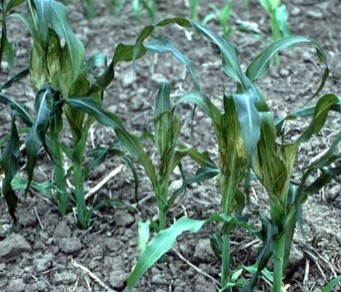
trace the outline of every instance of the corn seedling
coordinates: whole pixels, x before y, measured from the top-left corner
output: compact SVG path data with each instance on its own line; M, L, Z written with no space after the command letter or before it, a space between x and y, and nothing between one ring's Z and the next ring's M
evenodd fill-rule
M84 13L87 18L90 19L94 18L94 17L96 13L95 6L93 0L82 0L81 2Z
M191 19L194 21L199 21L199 17L198 12L199 4L200 0L188 0L188 4L191 10Z
M114 65L121 61L128 61L133 59L133 50L131 46L118 45L112 63L107 66L105 58L101 55L97 55L85 61L85 50L83 45L72 31L68 23L66 9L61 3L54 1L27 1L29 13L25 16L20 14L14 15L25 24L33 38L33 46L30 54L29 67L29 74L33 85L38 91L34 103L35 116L30 116L24 108L8 97L2 95L1 102L10 105L14 111L12 123L11 138L7 147L14 147L3 153L2 158L6 178L3 190L7 202L10 206L11 215L14 215L16 199L11 183L18 169L16 165L18 137L15 124L16 116L20 117L29 128L25 142L27 157L27 169L28 181L26 191L31 184L38 154L43 147L53 161L54 169L53 182L55 186L54 198L62 215L68 211L70 199L76 206L77 221L82 228L88 228L93 210L86 205L84 186L86 177L92 169L102 162L104 158L96 157L85 167L86 143L89 130L95 119L82 110L81 106L75 109L70 106L65 100L73 97L86 98L101 103L103 91L114 77ZM65 118L71 131L72 145L66 145L61 139L64 129ZM95 82L89 80L88 74L92 68L98 66L104 68L104 74L97 76L92 76ZM27 75L28 71L26 70L5 84L2 89L10 86L17 80ZM71 167L65 167L65 156L71 163ZM66 183L72 173L72 188ZM6 165L6 159L10 159L11 163ZM118 150L116 154L123 156ZM62 46L62 41L66 42Z
M276 41L280 39L281 37L285 37L290 35L290 33L287 25L288 15L286 8L286 7L283 3L281 6L281 1L279 0L259 0L259 1L261 5L267 13L270 19L271 24L272 40L272 41ZM275 56L275 61L277 65L278 63L278 56Z
M235 209L238 209L240 215L244 202L244 195L240 192L238 187L244 179L251 164L252 156L255 151L260 131L257 127L259 119L254 100L255 96L246 77L244 76L240 67L235 46L199 24L192 23L178 18L171 20L184 27L192 26L201 35L217 46L220 50L223 57L224 72L240 83L240 92L230 95L224 95L224 112L220 112L207 97L198 91L189 94L181 98L179 102L191 102L203 109L213 121L218 145L219 159L219 171L211 160L205 155L193 158L203 167L191 181L202 181L219 174L219 183L222 194L222 208L223 214L215 216L211 221L224 222L223 232L223 247L221 251L222 263L221 283L223 287L231 283L231 275L229 259L229 239L230 233L235 227L240 226L251 229L244 220L240 221L232 216ZM184 219L175 224L166 231L160 231L159 235L145 249L130 278L128 286L133 287L146 268L155 262L162 252L168 251L165 245L160 249L159 237L163 238L174 229L176 230L172 236L177 236L185 230L190 231L195 221L189 221L189 226L183 223L190 219ZM169 20L165 20L156 26L162 26L172 22ZM159 246L157 252L153 250L155 244ZM199 225L203 225L205 221L200 221ZM143 262L148 257L148 263ZM243 143L246 138L248 143ZM143 31L140 35L145 35ZM149 253L153 252L153 256Z
M259 107L263 109L260 114L261 126L261 137L257 149L257 154L254 159L252 168L261 183L268 192L271 220L274 227L273 242L273 270L274 274L273 291L281 291L283 286L282 279L289 254L295 228L307 190L302 185L298 188L291 182L291 178L296 157L300 144L308 141L312 135L320 131L324 124L328 113L332 106L339 104L339 100L336 96L330 95L325 95L319 99L310 112L312 119L310 124L296 141L288 143L283 142L280 145L277 140L277 135L280 131L276 128L276 124L272 115L268 110L265 102L260 100ZM327 66L321 84L314 96L320 91L329 73L326 57L320 46L311 39L303 37L289 37L276 42L256 58L254 60L247 69L247 75L253 82L265 74L265 67L259 65L268 63L270 58L274 56L279 50L294 45L304 43L312 44L317 49L317 54L322 62ZM301 117L308 113L305 107L301 112L294 115L289 115L290 118ZM307 172L310 172L309 168L314 166L309 166ZM302 182L304 182L304 175Z
M225 0L225 4L222 8L218 8L215 4L210 4L210 5L212 12L205 17L202 22L203 25L205 25L209 22L213 20L218 20L223 32L223 35L226 39L231 32L231 30L228 22L229 22L230 17L232 10L232 0Z
M273 257L274 266L273 275L274 286L272 291L281 291L285 260L288 256L297 219L300 208L308 191L305 186L298 190L290 181L298 145L306 141L323 127L327 113L332 109L339 107L339 98L324 95L312 109L303 108L299 114L288 115L287 119L300 116L313 116L311 125L306 129L297 143L291 143L278 146L276 142L277 136L276 125L279 127L270 113L264 97L253 82L267 73L271 58L281 50L291 46L306 43L314 45L321 61L326 65L326 57L318 44L309 38L299 36L295 36L282 39L272 44L253 60L245 73L242 72L234 45L204 27L194 23L181 22L177 19L177 23L185 27L192 26L202 35L216 45L220 50L223 57L223 68L225 73L237 82L237 91L231 95L224 94L222 113L200 90L190 93L181 98L179 102L192 102L204 110L212 120L215 130L219 156L218 171L214 164L202 163L205 169L211 168L211 178L217 174L222 196L221 204L223 214L198 222L185 218L181 219L165 230L160 232L149 243L144 245L143 252L128 281L128 287L133 288L142 274L162 256L171 247L171 243L161 244L166 238L174 242L177 236L186 231L197 231L207 222L223 222L222 234L212 240L213 246L222 259L221 282L222 291L241 285L250 290L256 285L258 275L263 272L270 258ZM231 232L237 227L243 227L264 241L256 261L256 269L249 267L245 267L246 271L252 272L253 276L248 285L244 280L239 281L235 279L237 272L230 269L229 238ZM254 230L240 215L247 199L246 194L242 193L239 187L242 182L247 179L249 172L253 172L269 193L269 200L271 219L261 216L263 227L263 232ZM327 66L321 82L315 96L322 89L329 71ZM162 26L171 22L166 20L156 26Z
M21 5L24 1L25 0L16 0L6 1L2 0L1 2L0 0L0 19L1 29L0 50L0 73L1 71L1 63L3 59L4 53L7 59L9 69L13 66L14 58L14 53L13 48L7 37L7 30L6 23L7 21L10 17L12 10Z
M142 11L146 11L149 17L151 25L152 23L153 25L156 21L156 0L132 0L132 5L134 14L136 19L140 22L141 20L141 14L144 12Z
M119 16L121 12L125 5L126 1L127 0L112 0L110 3L110 7L112 11L113 11L115 16Z

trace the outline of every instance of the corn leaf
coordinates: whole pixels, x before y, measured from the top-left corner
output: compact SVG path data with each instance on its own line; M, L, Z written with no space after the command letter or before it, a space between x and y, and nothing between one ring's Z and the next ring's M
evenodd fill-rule
M204 224L206 220L194 220L184 217L177 221L170 227L168 229L162 230L154 237L144 250L128 279L128 289L131 290L135 287L138 281L145 272L164 254L172 247L177 237L181 234L186 231L193 232L197 232Z
M303 118L310 117L314 115L316 110L316 105L306 106L299 110L293 113L291 113L287 115L282 119L280 119L276 120L276 127L278 130L281 129L285 121L292 120L294 120L298 118ZM336 102L329 106L328 107L329 111L333 111L339 113L341 113L341 98L337 96L338 101L334 101ZM327 97L328 100L332 97ZM322 100L325 97L321 97ZM331 94L326 94L329 95Z
M44 50L46 50L48 41L49 13L52 1L50 0L33 0L34 4L37 14L37 22L40 38L41 43Z
M29 114L23 106L15 101L13 99L0 94L0 103L2 103L10 106L12 110L17 112L17 115L21 117L27 126L32 126L34 121L33 120Z
M321 292L330 292L335 291L334 288L341 280L341 275L338 276L333 279L325 286Z
M7 89L13 85L14 84L18 82L22 79L26 77L29 73L29 69L24 69L24 70L20 72L14 76L9 80L3 84L0 88L0 92L5 89Z
M14 8L21 5L21 4L25 2L25 0L9 0L8 2L7 0L6 8L6 12L8 12Z
M314 46L316 50L317 55L320 60L326 67L324 71L323 77L319 86L317 90L314 94L312 98L316 96L320 92L324 85L328 77L329 73L329 69L326 56L324 52L320 46L317 42L307 37L303 36L290 36L279 40L273 43L264 50L254 59L252 61L248 67L246 73L247 77L252 81L255 81L260 78L267 74L269 69L271 59L276 55L279 51L291 46L301 44L310 44Z
M223 61L223 69L225 73L232 78L237 82L244 85L246 81L241 69L236 48L235 45L223 38L207 28L197 23L192 23L192 26L204 37L210 41L218 47L222 55Z
M97 53L99 54L96 54L87 60L86 61L84 64L80 73L80 75L89 73L89 72L97 67L107 68L107 60L105 55L101 53Z
M199 169L198 170L193 177L188 178L184 180L182 186L174 191L168 202L169 205L172 205L173 203L180 194L193 183L199 183L204 182L216 176L220 173L220 171L216 166L215 168L211 167L203 167Z
M171 113L172 109L170 101L170 95L171 87L169 82L161 82L158 93L156 98L154 114L155 132L155 143L158 148L161 157L164 156L169 149L169 145L172 141L169 139L168 134L171 130L172 126L172 122Z
M118 63L123 62L127 62L133 60L134 56L134 46L132 45L125 45L121 43L117 46L113 57L112 60L103 73L96 81L92 86L90 92L90 93L100 90L98 89L103 90L108 86L115 76L115 67ZM141 53L136 55L135 58L139 58L143 56L145 53L145 51Z
M278 152L276 144L276 133L273 119L270 113L261 113L261 136L258 147L258 154L253 161L253 169L256 175L262 184L266 189L270 197L270 203L277 211L277 215L274 217L280 220L281 216L285 213L286 194L291 172L288 173L288 169L285 163L281 158Z
M247 223L244 218L240 219L224 214L215 214L205 220L195 220L185 217L181 218L168 228L160 231L155 236L147 245L131 273L128 279L128 288L130 291L135 287L142 275L166 253L171 249L175 242L177 237L181 235L184 232L190 232L194 233L199 231L205 224L212 222L219 222L228 223L230 226L243 228L249 231L258 237L261 236L260 232Z
M8 206L9 213L13 219L16 224L15 210L17 205L18 199L12 187L12 181L16 174L19 169L18 157L19 153L20 142L15 121L15 115L12 115L11 127L9 141L5 147L0 157L0 164L1 168L4 172L5 176L2 185L2 193L4 196Z
M281 5L275 9L275 17L277 21L280 31L282 32L284 37L286 37L290 35L288 27L287 28L288 13L285 5Z
M157 185L157 180L156 171L154 166L151 160L144 151L143 147L139 139L135 136L129 133L124 127L121 121L115 114L104 111L100 104L95 101L91 98L74 98L66 99L65 102L73 108L83 111L89 114L95 118L98 122L106 126L110 127L114 129L119 139L123 146L127 149L131 156L137 159L143 166L148 176L151 180L153 185Z
M65 83L65 86L67 89L67 85L71 85L78 75L82 67L84 61L85 51L84 47L82 43L72 31L68 21L66 8L60 3L53 1L51 5L50 11L50 15L49 15L52 28L53 28L60 38L65 40L65 45L62 51L61 60L60 62L61 66L61 85Z
M325 123L327 118L327 116L330 110L333 106L339 106L339 108L341 108L339 100L339 98L333 94L326 94L319 99L316 105L314 110L314 114L312 118L312 120L309 126L301 135L298 139L297 143L302 143L308 141L308 140L312 135L317 133L321 130Z
M32 180L31 183L31 188L35 189L37 191L47 197L50 195L50 190L54 188L55 186L51 182L47 181L39 183L39 182ZM17 175L13 178L11 185L12 184L13 189L16 191L21 190L25 190L27 186L28 180Z
M45 141L45 135L47 131L49 125L51 110L50 103L52 98L52 94L50 89L43 89L37 93L35 100L35 109L37 114L33 124L29 131L25 141L26 148L27 154L27 164L26 168L28 176L28 183L26 191L27 192L32 179L37 157L40 150L43 145L47 151L47 147Z
M180 103L189 102L194 104L200 107L211 119L213 123L215 123L219 124L220 118L221 113L220 112L214 104L210 101L208 97L201 92L197 91L193 91L193 92L188 93L183 96L179 99L177 103L180 104Z
M149 240L150 234L150 222L149 220L145 222L141 221L138 222L138 245L140 253L142 254L146 248Z
M144 42L144 46L147 50L158 53L162 53L171 52L176 58L178 60L182 63L185 64L194 84L195 90L201 91L200 90L200 85L197 79L196 75L194 71L194 67L192 61L185 55L180 52L170 40L163 38L153 38L153 39L145 43Z
M339 131L337 135L333 140L331 146L324 152L320 155L315 158L309 165L305 171L302 177L299 190L304 193L313 193L317 191L325 185L323 184L330 182L334 178L340 175L340 165L332 165L336 162L341 159L341 154L339 149L339 145L341 142L341 131ZM319 176L314 182L309 185L310 186L305 187L305 183L312 172L318 169L320 169L322 173Z
M190 147L185 149L186 155L189 155L200 167L204 167L217 168L216 165L210 157L207 151L201 152L200 152L194 148Z
M234 101L236 107L240 130L247 153L249 162L251 162L252 158L257 147L258 142L260 138L260 119L258 111L255 102L256 98L253 90L249 89L249 90L242 94L233 94L232 97Z

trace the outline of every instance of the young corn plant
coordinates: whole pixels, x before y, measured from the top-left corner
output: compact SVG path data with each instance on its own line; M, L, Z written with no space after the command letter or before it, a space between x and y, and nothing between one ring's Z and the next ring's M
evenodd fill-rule
M141 14L145 11L146 11L149 17L151 25L156 23L156 8L157 10L156 4L156 0L132 0L132 5L134 14L136 19L140 22L141 22Z
M237 82L237 91L229 95L224 95L223 104L223 111L218 110L200 90L188 94L181 98L179 102L192 102L204 110L211 119L214 125L219 155L218 168L207 160L202 159L202 168L198 173L197 181L204 181L199 179L199 175L210 173L209 178L217 175L222 195L221 205L223 214L215 215L208 219L199 221L186 218L181 218L170 227L160 232L147 244L143 245L141 256L128 279L128 287L132 289L144 272L156 262L161 256L167 252L180 234L185 231L197 232L207 222L223 222L221 236L213 240L213 246L222 259L221 278L221 291L229 290L233 287L241 286L249 292L257 283L257 278L263 271L272 256L274 264L273 277L273 291L281 291L285 263L284 259L288 257L296 222L299 216L300 205L308 192L309 188L303 187L298 192L290 180L293 169L293 163L298 149L298 145L320 130L324 123L323 119L328 111L339 107L339 99L333 98L333 102L327 101L330 97L322 97L319 102L311 109L304 108L296 115L302 117L314 116L313 121L297 143L290 143L279 148L277 144L277 139L276 122L269 110L264 97L254 83L258 79L267 73L271 58L281 50L291 46L306 43L314 46L321 61L326 64L326 56L318 44L314 41L306 37L296 36L284 38L272 44L253 60L245 73L241 70L235 46L207 29L197 24L178 19L174 21L184 27L194 27L199 33L212 42L219 48L223 57L223 68L225 73ZM254 274L249 283L245 283L245 278L237 282L235 278L236 272L230 269L229 240L231 232L237 227L242 227L263 240L263 246L259 252L255 265L251 267L245 267L245 271ZM263 231L257 231L239 216L242 212L247 196L240 191L240 185L248 176L249 172L253 172L269 193L269 199L271 219L261 216ZM321 180L331 179L330 174L336 175L340 169L327 170ZM315 95L322 89L329 72L327 65L320 85ZM148 27L141 35L147 37L155 27ZM171 23L169 19L156 25L161 26ZM294 115L288 115L287 119L293 119ZM317 181L314 186L319 186Z
M93 210L87 206L84 187L87 176L91 170L103 161L103 152L99 151L92 161L85 165L86 151L86 143L90 128L95 121L93 117L85 112L81 106L74 108L65 100L77 97L84 100L82 104L94 102L101 103L103 91L109 84L114 76L114 67L118 62L133 60L133 46L118 45L112 61L108 66L103 55L96 55L86 61L84 46L72 31L68 22L66 8L58 1L31 0L27 1L28 9L28 15L14 15L24 23L32 36L33 46L30 53L29 68L5 84L2 89L10 86L29 72L31 82L38 91L34 101L35 116L29 115L25 108L7 96L2 96L0 100L4 103L10 105L13 111L11 138L8 145L14 145L13 152L9 149L3 153L2 162L5 168L5 185L3 192L9 206L11 215L13 215L17 199L12 188L11 183L18 169L14 160L18 157L17 149L18 138L15 121L19 116L29 128L25 141L27 157L27 172L28 180L26 192L31 184L38 155L43 147L52 160L54 167L53 181L54 187L54 198L62 215L69 211L70 201L76 205L77 220L80 227L85 228L89 226ZM71 132L71 145L64 143L62 138L68 128ZM104 72L100 75L91 76L90 71L95 67L104 68ZM122 151L112 151L123 157ZM10 159L11 163L6 165L6 159ZM66 165L64 161L69 161L70 167ZM71 188L68 184L69 179L72 184Z
M239 92L229 95L224 95L223 100L224 108L223 113L202 93L200 89L181 98L178 103L191 102L203 109L212 120L215 130L219 154L218 169L206 153L195 157L190 151L189 155L202 167L193 178L188 180L184 185L194 182L203 181L219 174L218 179L222 195L221 205L222 209L222 214L214 216L206 221L198 221L182 218L168 229L160 232L145 248L128 281L128 287L131 288L135 286L139 277L164 253L170 248L176 237L184 231L194 231L206 222L223 222L221 242L223 242L220 254L222 258L221 287L229 286L233 280L231 279L229 241L231 232L238 226L251 230L252 228L243 220L238 219L235 214L240 215L245 203L244 194L239 190L239 186L246 176L251 165L252 157L258 141L260 133L258 113L255 106L255 92L247 78L242 72L238 59L235 46L201 25L189 22L183 19L178 18L171 20L166 20L155 26L162 26L174 22L184 27L194 27L199 34L207 39L220 49L223 59L223 71L239 83ZM146 33L150 34L155 27L149 27L140 34L146 39ZM167 244L163 242L167 238Z
M188 4L190 8L191 12L191 19L194 21L199 21L199 17L198 13L199 3L201 1L197 0L188 0Z
M261 5L267 13L270 19L271 24L272 40L272 41L276 41L280 39L282 37L286 37L290 35L290 33L287 24L288 17L288 13L284 4L281 5L281 1L279 0L259 0L259 1ZM278 56L276 54L275 59L275 63L278 64L279 62Z
M259 1L261 5L268 14L271 22L272 40L275 41L279 40L281 37L285 37L290 35L290 33L287 25L288 15L286 8L286 7L283 3L281 6L281 1L279 0L259 0Z
M210 5L212 12L205 17L202 22L203 25L205 25L209 22L213 20L218 20L219 24L222 29L223 33L223 35L226 39L231 32L231 29L229 25L229 20L231 15L232 9L232 0L225 0L225 4L222 8L218 8L215 4L210 4Z
M296 224L300 217L302 205L305 201L307 196L312 190L305 186L306 177L316 168L316 164L308 166L301 180L299 188L291 181L296 158L300 145L308 141L312 136L320 131L325 123L328 112L336 107L340 110L340 100L334 95L328 94L321 97L316 104L309 108L305 107L299 111L293 114L289 114L286 119L304 118L312 117L310 124L302 133L298 139L292 142L278 142L278 136L283 125L283 121L277 123L268 108L264 100L259 100L258 107L263 109L260 115L261 137L257 147L257 153L253 159L252 168L255 174L268 193L271 221L274 227L273 240L273 291L281 291L283 287L282 279L284 275L284 271L290 251ZM269 61L279 50L290 46L305 43L310 44L314 46L320 59L326 66L322 81L317 91L313 97L315 97L322 88L328 75L329 71L325 54L319 45L314 41L308 38L302 37L289 37L276 42L266 50L255 58L248 68L246 74L250 80L254 81L267 73ZM332 152L336 147L333 145L326 156L321 160L324 162L332 157ZM334 142L339 144L339 136ZM259 65L264 63L264 67ZM313 185L317 186L316 181Z

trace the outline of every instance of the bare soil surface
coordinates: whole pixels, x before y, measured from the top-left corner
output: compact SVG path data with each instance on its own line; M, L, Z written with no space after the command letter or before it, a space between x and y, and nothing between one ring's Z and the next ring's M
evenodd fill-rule
M142 201L140 212L130 213L123 209L109 206L95 213L91 227L87 230L82 230L77 227L72 211L62 219L56 207L46 195L32 191L25 199L22 191L18 193L20 200L17 212L19 223L14 233L4 197L0 197L0 291L127 291L126 280L139 255L137 244L137 223L157 213L148 180L139 169L140 177L139 199L150 198ZM341 210L340 182L334 182L309 199L303 209L303 232L299 229L295 235L290 262L285 280L289 291L321 291L328 281L341 273ZM131 62L117 67L116 78L105 94L104 102L107 109L120 115L128 129L138 134L152 129L152 112L159 81L166 79L172 81L174 101L192 87L189 77L184 75L185 68L169 55L148 55L137 62L137 71L135 75ZM171 252L147 272L137 286L136 291L199 291L218 291L214 279L219 280L220 264L210 248L209 236L218 227L212 225L205 228L198 233L182 235ZM300 46L281 53L279 66L274 66L268 76L258 82L276 116L281 116L303 105L317 89L323 70L311 46ZM319 42L327 55L331 73L323 92L341 93L341 2L337 0L316 1L291 0L284 2L289 12L289 26L291 33L309 36ZM93 20L86 20L79 6L68 4L70 21L75 31L85 44L88 56L102 51L110 60L118 43L133 43L143 26L135 21L129 2L118 18L113 15L102 1L98 1L96 16ZM228 92L233 92L234 86L222 71L221 61L218 51L191 31L190 37L177 27L158 29L155 34L169 37L192 59L204 91L217 102L221 100L223 85ZM234 1L230 23L233 31L229 39L237 45L243 68L269 42L270 31L268 18L257 1L250 1L250 10L245 9L241 1ZM216 180L204 184L192 186L170 211L168 222L185 214L191 218L202 219L219 212L220 198ZM178 110L183 122L182 141L207 150L216 158L216 147L210 121L198 110L194 123L194 134L191 141L189 123L190 108L184 106ZM317 154L330 145L331 137L340 130L340 116L331 117L322 133L301 148L293 180L298 180L300 172ZM109 181L88 203L110 197L135 204L132 173L125 167L116 177ZM9 34L14 43L17 59L13 70L8 72L6 63L1 64L3 68L0 78L1 83L26 67L30 44L28 34L15 22L9 29ZM232 256L236 265L250 263L260 243L238 231L232 239ZM190 12L182 0L170 1L158 1L158 20L168 16L190 16ZM27 79L5 91L10 96L32 108L34 92ZM117 158L111 157L94 171L87 182L86 190L94 186L111 171L122 164ZM89 151L93 146L108 145L114 141L114 132L95 124L89 142ZM35 175L38 181L50 180L51 163L42 152ZM266 210L267 198L264 190L255 184L250 209ZM267 37L262 40L249 33L236 30L236 25L239 20L251 22ZM10 110L0 105L1 137L5 136L10 126ZM193 174L196 169L193 163L185 161L186 174ZM257 288L261 291L270 291L270 285L261 279ZM208 14L209 6L203 1L199 14L201 18ZM304 124L296 124L290 135L297 135ZM171 187L179 186L181 179L177 173ZM215 31L220 32L220 27L213 22L208 25ZM213 1L222 5L223 1ZM143 21L148 24L146 16Z

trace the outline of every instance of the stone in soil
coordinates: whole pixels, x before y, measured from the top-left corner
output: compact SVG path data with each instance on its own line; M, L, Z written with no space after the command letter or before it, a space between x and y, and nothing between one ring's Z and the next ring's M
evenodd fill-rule
M114 219L117 227L128 227L132 225L135 221L135 218L129 213L125 211L121 210L117 210L114 215Z
M195 283L195 291L215 292L216 290L215 286L211 281L211 283L205 278L201 275L198 275Z
M82 245L80 239L76 238L61 238L59 242L59 247L62 252L66 254L72 254L77 252L82 249Z
M36 225L37 223L37 219L35 215L31 213L26 213L21 216L20 216L18 221L19 225L25 227L25 228L30 227L32 227Z
M10 280L7 288L9 289L6 291L17 292L26 291L26 285L23 281L22 279L12 279L14 280Z
M119 290L121 290L125 287L127 279L129 275L129 274L121 270L114 270L110 272L109 279L110 284L112 288Z
M27 252L31 251L31 247L30 245L22 235L14 233L10 234L7 238L0 242L0 259L9 260L16 258L22 254L23 252Z
M211 247L210 240L208 239L200 239L195 247L194 256L198 261L203 262L210 262L213 260L211 259L216 257L215 256Z
M52 265L53 255L52 253L49 253L38 259L37 258L33 260L33 264L35 267L37 272L43 272L51 268Z
M65 285L73 283L77 280L77 275L70 271L66 271L62 272L59 272L54 274L53 279L53 283L56 285L64 284Z
M108 251L114 252L122 250L122 249L124 245L120 240L113 238L108 238L106 241L106 247L110 250Z
M57 225L53 233L53 237L56 238L67 238L71 237L71 231L66 222L64 221L60 221Z

